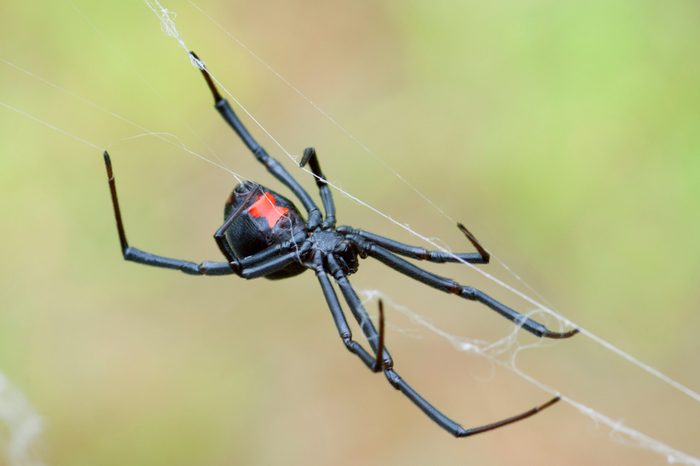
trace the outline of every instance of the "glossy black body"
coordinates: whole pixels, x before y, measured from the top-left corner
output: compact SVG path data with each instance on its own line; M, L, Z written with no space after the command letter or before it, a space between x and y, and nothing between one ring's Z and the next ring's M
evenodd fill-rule
M378 332L348 278L358 270L359 258L372 258L427 286L464 299L481 303L535 336L560 339L573 336L578 330L557 332L509 307L477 289L425 270L410 261L425 261L434 263L455 262L485 264L489 262L489 254L462 224L457 225L477 252L457 253L430 250L405 244L367 231L346 226L336 226L336 212L330 188L322 171L314 148L305 149L300 163L301 167L308 165L317 185L324 210L323 215L313 199L297 180L254 139L233 110L226 99L222 98L203 64L201 71L214 97L215 107L257 160L300 201L306 213L306 220L290 199L259 184L248 181L236 186L224 209L224 222L213 236L227 262L195 262L153 254L130 246L126 238L109 155L105 152L104 156L122 254L126 260L153 266L178 270L193 275L237 275L246 279L262 277L276 279L294 276L308 269L314 272L339 335L346 348L355 355L373 372L383 372L391 385L398 390L441 427L458 438L488 431L524 419L554 404L558 397L515 416L472 428L465 428L443 414L413 389L396 371L390 353L384 348L383 318ZM339 289L346 304L367 340L369 351L353 339L345 314L333 283ZM268 204L255 206L262 196L267 196ZM194 62L202 63L193 53Z
M246 181L235 186L224 207L224 221L241 208L241 213L224 232L226 241L237 257L242 258L252 256L267 249L272 246L279 245L291 240L301 232L306 235L305 221L296 207L291 201L280 194L255 182ZM272 194L275 205L286 211L272 227L264 216L254 216L249 209L266 193ZM285 278L300 274L307 269L297 262L293 262L283 269L265 276L269 279L278 279Z

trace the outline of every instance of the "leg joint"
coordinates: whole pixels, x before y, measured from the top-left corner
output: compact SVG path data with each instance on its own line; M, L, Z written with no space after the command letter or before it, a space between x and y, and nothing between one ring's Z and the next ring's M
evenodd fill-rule
M351 353L355 354L357 353L356 348L356 343L352 338L351 334L347 333L340 335L345 346Z
M477 298L477 290L471 287L470 287L464 286L466 287L461 287L461 288L458 293L460 296L466 299L472 300L476 300Z
M399 375L394 372L392 368L385 368L384 371L385 376L389 382L395 389L399 390L400 389L400 385L401 379Z

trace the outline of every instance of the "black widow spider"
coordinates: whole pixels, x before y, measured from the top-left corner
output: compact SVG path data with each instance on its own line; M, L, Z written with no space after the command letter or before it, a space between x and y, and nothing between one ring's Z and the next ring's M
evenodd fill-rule
M261 164L299 199L307 213L306 222L292 201L252 180L237 184L225 205L224 222L213 236L227 262L195 262L160 256L129 246L123 225L109 153L105 151L104 157L119 238L124 259L147 265L172 269L195 275L225 275L234 274L247 279L262 277L277 279L291 277L309 269L315 272L341 339L349 351L357 356L373 372L383 371L390 384L401 392L442 428L457 437L464 437L491 430L531 416L557 402L559 396L522 413L496 422L472 428L464 428L437 410L395 372L390 354L384 347L384 328L383 305L379 303L379 333L347 278L358 270L359 258L372 257L397 271L433 288L467 299L480 302L537 337L568 338L577 333L577 329L564 332L555 332L501 303L479 290L426 271L398 256L438 263L466 261L475 264L488 264L490 255L462 224L457 226L478 252L453 254L411 246L370 232L345 226L336 227L335 208L330 189L321 170L315 150L309 147L304 151L300 166L308 164L316 181L325 212L325 217L310 196L285 168L259 145L236 115L227 100L220 95L209 73L195 54L191 53L194 62L198 64L215 100L215 107ZM369 344L372 354L352 339L351 332L329 276L333 278Z

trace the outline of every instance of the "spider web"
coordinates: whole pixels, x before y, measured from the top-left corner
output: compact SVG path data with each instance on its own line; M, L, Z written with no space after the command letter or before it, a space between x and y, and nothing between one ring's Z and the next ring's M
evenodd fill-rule
M573 399L519 370L516 359L519 353L541 343L524 346L517 342L518 328L496 342L490 342L458 337L435 325L423 317L424 313L412 310L377 290L367 290L364 295L367 301L381 297L395 309L422 327L448 341L459 351L476 354L512 371L528 382L553 395L561 394L562 400L598 423L607 426L615 440L664 455L669 463L700 465L700 459L679 451L666 444L627 426L621 420L615 420ZM30 407L18 410L24 415L17 417L3 417L7 425L18 425L17 419L25 419L18 424L25 427L15 429L8 449L12 457L24 461L24 452L40 430L40 423ZM583 335L610 351L696 401L700 401L700 394L660 372L585 329L581 329ZM85 101L100 110L108 112L138 128L142 132L131 138L155 137L211 164L226 171L238 180L249 178L233 171L224 164L199 153L185 145L175 134L153 131L93 103ZM467 263L463 263L529 303L536 309L529 314L533 316L544 313L556 319L561 328L576 325L543 303L543 298L533 299L530 294L521 292L499 279ZM373 155L372 151L278 73L192 1L187 2L211 20L244 49L250 53L287 85L291 87L364 150ZM446 250L441 244L393 218L329 181L336 190L355 202L369 209L413 236L440 250ZM159 18L163 31L176 40L185 53L189 52L187 45L176 29L173 14L156 0L144 0L146 4ZM0 102L2 106L94 149L101 150L101 146L6 103ZM279 148L290 160L299 161L254 117L210 70L214 79L224 92ZM447 218L453 220L440 207L394 171L397 177L435 209ZM8 397L16 407L27 401L11 391L3 391L15 394ZM44 79L26 70L21 70L37 79ZM199 68L203 67L204 63L192 61L193 65ZM2 60L7 66L16 66L8 61ZM13 464L40 464L15 462ZM64 89L56 87L62 92L69 92ZM378 162L384 164L383 160L377 157Z
M34 449L43 429L43 423L41 418L35 411L29 402L19 389L10 383L6 376L0 372L0 424L5 428L0 430L0 450L5 451L10 466L40 466L44 463L37 459L37 454Z

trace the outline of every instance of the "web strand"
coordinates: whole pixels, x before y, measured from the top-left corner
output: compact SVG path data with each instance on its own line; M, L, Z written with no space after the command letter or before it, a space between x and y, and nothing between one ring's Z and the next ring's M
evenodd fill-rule
M60 86L39 75L20 66L13 62L0 57L0 62L50 87L101 112L142 131L143 133L120 139L120 142L142 137L150 136L181 149L185 152L228 173L240 183L245 178L221 163L212 160L187 146L178 136L170 132L152 130L120 114L98 104L93 101ZM96 144L78 136L8 104L0 102L1 105L29 119L48 127L53 130L95 149L100 153L105 149L109 149L112 144L107 144L101 147Z
M165 101L158 87L153 85L153 83L144 76L139 66L133 62L131 55L124 54L120 48L115 46L113 42L105 37L104 31L94 23L88 15L72 0L65 0L80 16L93 32L97 36L100 38L107 48L116 56L124 68L128 68L132 74L138 77L143 86L148 89L149 93L158 97L161 101ZM117 118L140 129L145 132L149 131L147 129L138 124L95 104L95 103L51 83L13 64L9 63L8 64L42 81L46 84L57 88L63 92L106 113L110 113ZM184 125L190 133L198 139L200 144L203 144L208 149L210 156L216 159L221 168L233 175L240 184L241 181L240 176L234 173L229 169L225 167L221 157L214 152L205 141L204 142L186 121ZM169 133L161 132L161 135L165 135L177 142L184 148L184 144L180 142L178 137ZM210 160L198 153L194 153L185 148L185 151L211 164ZM156 5L149 5L154 13L158 14L159 11ZM167 9L163 14L168 15Z
M0 442L7 454L8 464L12 466L43 466L43 462L34 457L33 450L43 430L43 420L36 412L24 395L14 386L10 382L4 374L0 373L0 419L7 430L0 438Z
M102 150L98 145L55 125L39 118L29 113L4 102L0 101L0 106L17 113L26 118L47 127L52 130L99 151Z

